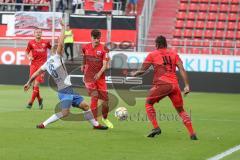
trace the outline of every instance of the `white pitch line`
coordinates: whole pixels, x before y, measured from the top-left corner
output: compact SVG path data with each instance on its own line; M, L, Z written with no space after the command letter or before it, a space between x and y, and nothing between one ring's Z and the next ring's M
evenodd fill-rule
M237 146L236 146L232 148L230 148L230 149L215 156L208 159L206 160L219 160L233 153L234 152L238 151L239 149L240 151L240 145L239 145Z

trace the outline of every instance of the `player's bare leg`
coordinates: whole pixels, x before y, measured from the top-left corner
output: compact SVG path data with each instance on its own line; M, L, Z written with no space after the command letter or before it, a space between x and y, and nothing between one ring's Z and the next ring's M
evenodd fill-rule
M192 123L190 118L186 111L185 111L183 107L177 107L176 109L179 115L182 119L183 123L187 129L189 133L191 141L192 140L197 140L197 137L195 132L194 131L193 126L192 128Z
M145 105L148 118L151 122L154 128L152 130L148 135L147 137L153 138L154 137L157 135L161 134L161 130L158 124L156 117L156 113L152 103L148 102L147 101L146 105Z
M37 128L41 128L40 129L44 128L49 124L54 122L64 117L68 116L70 112L69 108L65 109L62 109L62 111L55 114L54 114L45 121L42 123L38 125L37 124Z

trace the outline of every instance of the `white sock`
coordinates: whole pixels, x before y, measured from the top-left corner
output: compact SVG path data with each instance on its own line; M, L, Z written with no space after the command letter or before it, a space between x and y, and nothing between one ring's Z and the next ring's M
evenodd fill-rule
M63 115L60 111L59 113L54 114L44 122L43 123L44 126L47 126L48 124L56 121L63 117Z
M85 119L89 121L93 126L98 126L99 125L98 121L95 120L91 110L90 109L86 111L84 111L84 115Z

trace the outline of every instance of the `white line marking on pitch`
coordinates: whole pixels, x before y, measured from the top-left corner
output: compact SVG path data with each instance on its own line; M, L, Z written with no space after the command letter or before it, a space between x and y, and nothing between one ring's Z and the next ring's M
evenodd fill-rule
M208 159L206 160L219 160L233 153L234 152L238 151L239 149L240 151L240 145L239 145L237 146L236 146L232 148L230 148L230 149L215 156Z

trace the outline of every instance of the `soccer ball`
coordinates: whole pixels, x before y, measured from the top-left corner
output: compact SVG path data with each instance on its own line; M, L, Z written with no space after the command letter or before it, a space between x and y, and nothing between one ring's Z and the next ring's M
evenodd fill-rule
M120 107L116 109L115 112L115 117L119 120L126 120L128 117L128 112L126 108L124 107Z

